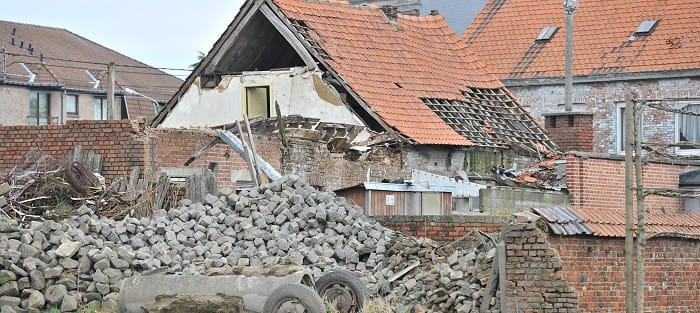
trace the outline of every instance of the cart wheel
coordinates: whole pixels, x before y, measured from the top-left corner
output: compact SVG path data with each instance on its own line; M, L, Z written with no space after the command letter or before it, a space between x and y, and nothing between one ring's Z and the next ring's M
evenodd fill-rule
M359 312L362 308L367 292L365 286L358 278L348 271L344 270L335 270L324 275L319 278L315 285L319 295L327 302L337 309L340 313L352 313Z
M274 290L264 303L263 313L325 313L326 311L325 305L321 299L312 288L302 284L286 284L288 285L283 285Z

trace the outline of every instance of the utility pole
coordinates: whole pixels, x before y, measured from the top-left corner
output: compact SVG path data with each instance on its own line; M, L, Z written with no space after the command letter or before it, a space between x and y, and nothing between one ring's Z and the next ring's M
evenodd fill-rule
M625 91L625 121L624 126L625 138L624 142L625 152L625 242L624 250L625 258L625 295L626 313L635 313L634 306L634 273L633 269L634 255L633 210L633 182L632 178L633 164L633 155L635 147L634 138L634 104L631 92Z
M115 69L115 63L111 62L108 65L108 75L107 98L107 119L110 120L115 119L116 111L115 103L114 98L115 74L114 67Z
M566 30L565 63L565 96L564 103L566 112L571 112L573 99L572 93L573 83L573 13L578 7L578 0L564 0L564 4L566 19Z
M641 126L640 124L643 106L639 103L638 94L633 94L634 98L632 102L633 104L634 145L635 165L636 189L637 211L638 220L637 221L637 238L636 242L637 264L636 287L636 300L635 307L637 313L644 313L645 269L644 263L645 261L645 249L646 241L645 226L646 222L645 217L645 204L644 200L645 196L643 186L643 174L641 149Z

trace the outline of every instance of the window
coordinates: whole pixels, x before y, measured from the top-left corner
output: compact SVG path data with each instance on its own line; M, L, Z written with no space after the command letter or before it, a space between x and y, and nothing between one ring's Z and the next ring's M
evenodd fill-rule
M78 95L70 95L70 94L65 96L66 113L70 115L78 115L79 113L78 100Z
M626 109L623 103L618 105L617 110L617 149L618 153L624 153L625 149L625 119ZM642 113L639 117L640 132L638 135L638 140L641 140L643 131L642 130Z
M558 30L558 26L545 26L536 38L535 41L547 41L551 39L556 31Z
M641 22L638 28L636 29L635 34L640 35L649 35L654 29L657 25L658 20L646 20L642 22Z
M28 117L30 125L48 125L50 121L50 94L46 93L36 92L30 92L30 113Z
M688 114L677 114L677 137L679 142L688 142L698 144L700 144L700 116ZM682 107L682 110L691 112L696 114L700 114L700 104L694 103L696 104L688 104ZM682 148L679 150L686 150L683 152L693 152L698 151L698 149L688 148ZM696 150L694 151L688 151L690 150Z
M95 98L94 111L94 119L97 120L107 120L107 99L105 98Z
M255 86L251 87L245 87L245 103L244 112L247 116L251 118L261 116L266 118L272 116L270 110L270 93L269 86Z

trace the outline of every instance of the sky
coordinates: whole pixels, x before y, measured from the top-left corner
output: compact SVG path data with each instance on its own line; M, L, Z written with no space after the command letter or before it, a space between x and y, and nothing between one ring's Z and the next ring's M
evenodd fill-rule
M201 0L195 1L173 0L118 0L114 1L92 0L1 0L0 5L0 20L63 28L141 62L157 68L167 68L188 69L190 64L197 62L198 50L207 53L235 16L244 0ZM186 78L188 72L178 71L166 71L182 79Z

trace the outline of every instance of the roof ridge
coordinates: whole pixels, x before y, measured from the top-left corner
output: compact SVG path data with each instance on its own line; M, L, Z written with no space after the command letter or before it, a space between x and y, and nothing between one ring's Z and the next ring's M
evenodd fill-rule
M49 29L67 31L67 29L58 27L42 25L30 23L20 22L11 21L7 20L0 20L0 23L4 23L20 25L34 27Z

